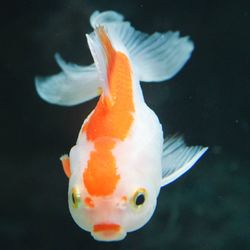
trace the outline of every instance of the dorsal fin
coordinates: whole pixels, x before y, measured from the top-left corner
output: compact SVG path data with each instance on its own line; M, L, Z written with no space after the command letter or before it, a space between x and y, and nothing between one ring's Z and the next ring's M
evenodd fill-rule
M113 60L115 55L115 51L111 42L106 32L105 31L103 26L99 26L95 31L98 36L100 40L106 56L108 64L107 67L111 65L112 61Z
M133 93L133 78L130 61L125 51L123 51L118 40L115 40L114 37L109 37L109 33L106 32L106 27L100 26L94 30L96 31L88 36L87 36L89 44L103 87L103 93L92 115L87 124L83 128L83 132L87 133L87 139L93 141L100 137L106 136L124 140L126 137L133 121L133 117L132 113L135 111Z
M100 26L96 28L94 32L87 36L88 43L93 57L98 71L104 95L106 100L110 100L111 102L110 90L109 86L108 75L112 68L112 63L114 59L116 52L103 26Z

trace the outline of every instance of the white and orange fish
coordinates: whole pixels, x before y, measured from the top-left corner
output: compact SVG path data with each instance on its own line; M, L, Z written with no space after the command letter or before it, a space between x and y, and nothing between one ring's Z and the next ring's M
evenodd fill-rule
M160 188L172 182L192 167L197 160L203 155L207 148L200 146L187 147L180 136L174 136L164 141L162 127L157 116L145 103L139 81L148 82L157 82L169 79L175 75L183 66L189 58L194 47L188 37L180 37L178 32L155 33L151 35L137 31L119 13L112 11L101 12L95 11L89 19L94 31L86 36L95 63L84 67L69 63L65 63L57 53L55 59L63 71L59 74L44 78L36 78L36 88L41 98L50 103L67 106L79 104L100 95L96 106L83 123L76 144L71 150L69 155L63 155L61 159L65 174L69 178L68 201L71 214L76 223L85 230L90 232L95 239L103 241L115 241L122 240L128 232L137 230L149 221L155 209Z

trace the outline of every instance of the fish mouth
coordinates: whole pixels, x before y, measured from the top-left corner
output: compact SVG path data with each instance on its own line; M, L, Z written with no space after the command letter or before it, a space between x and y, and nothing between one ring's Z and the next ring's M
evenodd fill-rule
M94 238L95 239L101 241L118 241L123 239L126 237L126 233L119 224L107 223L103 223L101 224L95 224L91 233L91 234Z

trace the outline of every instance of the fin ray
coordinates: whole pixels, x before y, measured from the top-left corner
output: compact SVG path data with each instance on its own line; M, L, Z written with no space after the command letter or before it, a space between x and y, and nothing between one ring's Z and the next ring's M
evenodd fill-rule
M140 81L149 82L157 82L169 79L175 75L183 66L189 58L194 47L193 43L186 37L179 37L179 32L174 32L170 31L165 33L155 33L151 35L135 30L128 22L123 20L123 16L115 11L100 12L96 11L90 16L90 22L93 28L97 28L102 25L115 51L120 51L127 55L132 65L133 72L138 75ZM56 61L62 69L61 73L48 77L36 77L35 82L36 89L41 98L50 103L60 105L70 106L78 104L94 98L100 94L100 86L103 90L105 95L108 95L109 89L107 78L107 59L99 37L95 31L87 35L88 43L96 65L82 67L74 64L66 63L57 53L55 56Z
M135 70L139 76L139 80L146 82L155 82L167 80L173 77L184 65L190 57L194 47L193 42L187 37L180 37L179 32L173 32L171 31L163 33L156 32L151 35L135 30L128 21L123 21L123 17L117 18L113 17L114 13L104 12L95 15L95 19L98 20L98 25L103 25L107 31L112 42L116 40L115 44L119 43L123 44L127 51L128 51L134 66ZM118 16L121 14L115 12Z
M98 74L95 65L85 66L85 67L70 63L66 63L59 54L55 54L56 61L62 70L62 72L58 74L52 76L46 77L35 77L35 83L36 89L40 97L46 101L50 103L59 105L68 106L76 105L89 100L99 95L98 89L101 86L98 79Z
M184 141L182 137L176 135L170 138L165 141L163 149L162 162L162 181L161 186L164 186L174 181L190 169L207 150L207 147L197 146L186 146Z
M90 23L93 29L94 29L99 26L105 23L120 22L122 22L124 18L122 15L114 11L108 11L102 12L96 11L91 15L90 19Z
M116 52L117 52L113 46L113 44L114 40L110 39L109 34L104 27L105 26L98 26L91 34L87 36L88 43L98 72L104 94L107 98L108 96L111 101L112 97L110 96L109 75L111 69L112 71L112 66L116 56Z

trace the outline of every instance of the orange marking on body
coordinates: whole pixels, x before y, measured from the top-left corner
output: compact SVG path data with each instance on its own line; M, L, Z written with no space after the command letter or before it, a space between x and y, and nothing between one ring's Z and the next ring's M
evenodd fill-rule
M87 121L83 126L82 128L82 132L86 132L87 131L88 123Z
M103 27L99 27L96 31L104 49L107 61L107 67L108 93L102 93L95 109L87 122L82 128L82 132L86 134L87 140L92 141L94 144L95 150L90 153L90 157L88 161L87 166L83 174L83 181L87 190L90 195L99 196L109 195L113 193L120 178L120 177L117 173L116 161L111 151L115 145L115 139L123 140L127 137L133 122L133 113L135 110L133 99L133 83L131 67L128 57L123 52L115 51Z
M94 208L94 204L93 200L89 197L86 197L84 201L86 206L90 208Z
M100 138L95 141L95 150L90 153L90 159L88 160L87 167L83 174L83 180L86 188L89 194L95 196L103 196L111 194L114 191L118 181L119 181L120 177L116 172L116 162L114 157L111 151L115 145L114 139L106 138Z
M116 51L114 49L110 40L105 31L103 26L101 26L96 29L97 34L99 37L102 43L103 49L104 47L105 52L108 62L108 64L112 63L113 58L114 59Z
M119 232L121 229L120 225L116 224L97 224L93 226L93 231L97 233L98 232L108 231Z
M112 46L112 45L103 28L99 28L97 31L101 40L107 56L108 62L107 74L109 89L109 97L102 94L93 113L88 122L88 126L83 126L82 132L86 132L87 139L93 141L97 138L106 136L123 140L126 138L133 121L134 104L133 99L133 86L131 69L129 59L124 53L115 51Z
M60 157L60 161L61 160L64 172L69 179L71 175L70 163L70 160L68 156L69 155L62 155L64 156Z

